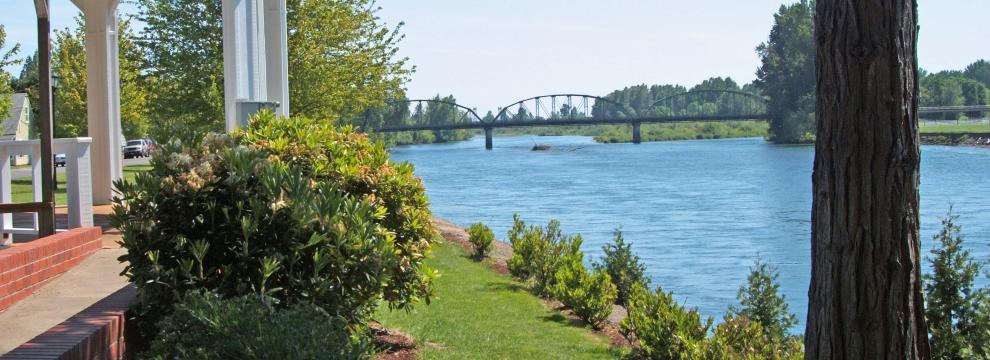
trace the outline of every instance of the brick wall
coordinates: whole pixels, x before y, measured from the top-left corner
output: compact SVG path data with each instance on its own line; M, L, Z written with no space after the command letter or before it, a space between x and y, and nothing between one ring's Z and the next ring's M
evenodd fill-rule
M74 229L25 243L19 243L0 250L0 311L4 310L36 291L54 277L70 269L102 247L101 236L101 229L96 227Z
M125 332L126 311L136 300L136 290L133 285L128 285L33 339L4 355L0 356L0 360L29 360L49 359L72 360L118 360L131 358L126 352Z

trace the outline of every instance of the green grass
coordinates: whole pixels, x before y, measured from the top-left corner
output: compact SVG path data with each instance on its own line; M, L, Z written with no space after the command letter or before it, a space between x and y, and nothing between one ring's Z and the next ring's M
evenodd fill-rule
M26 178L12 179L11 184L12 200L14 203L33 202L31 178ZM57 176L58 190L55 194L55 201L56 205L63 205L67 204L66 199L66 186L64 173ZM125 179L132 180L137 173L152 169L150 165L136 165L125 167L123 170Z
M923 134L956 134L979 133L990 133L990 126L983 124L947 124L943 125L927 125L929 126L922 125L919 131Z
M411 311L382 309L377 314L376 319L386 327L399 329L412 335L420 346L420 356L425 359L613 359L621 356L621 352L610 348L609 340L592 332L590 328L578 321L573 321L552 310L519 283L469 259L467 253L457 245L445 243L436 247L429 264L441 272L441 277L437 280L436 297L429 305L421 304Z

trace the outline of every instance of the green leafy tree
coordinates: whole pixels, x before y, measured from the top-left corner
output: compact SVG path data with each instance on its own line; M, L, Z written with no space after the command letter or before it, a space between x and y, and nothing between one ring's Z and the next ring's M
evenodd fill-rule
M595 269L605 271L609 276L612 283L616 285L617 291L616 304L626 306L635 286L649 287L650 282L645 273L645 265L641 262L639 257L632 252L631 244L626 244L621 230L617 229L614 232L613 243L604 245L602 249L605 255L601 263L594 264Z
M386 99L397 98L413 70L407 66L407 59L397 56L398 44L404 37L400 31L403 23L391 28L376 15L380 9L374 0L288 0L287 5L288 10L289 82L292 114L321 119L347 119L361 113L365 108L383 104Z
M67 29L55 31L55 37L52 55L52 71L54 75L59 77L59 84L55 91L54 101L53 128L54 137L60 138L69 137L76 137L87 133L87 108L86 104L87 86L86 57L84 43L83 45L85 35L80 18L76 18L77 25L75 29Z
M981 83L990 89L990 61L981 59L967 66L964 72L965 76Z
M789 5L782 5L774 17L774 23L767 42L756 47L762 63L757 72L757 79L755 83L769 99L767 110L770 116L769 138L776 143L801 143L814 140L815 124L814 112L815 72L814 11L813 1L803 0L797 3Z
M11 105L11 101L10 96L13 92L11 86L12 76L2 69L8 66L17 64L19 61L14 58L19 50L19 44L15 44L7 50L6 37L6 31L4 26L0 24L0 118L6 118L10 111Z
M784 296L779 293L780 284L776 281L779 273L775 267L758 258L750 269L750 273L747 279L747 285L740 288L736 297L740 303L740 307L730 306L726 318L743 316L760 324L768 338L775 339L783 339L786 335L787 330L794 326L797 322L796 316L790 312Z
M379 9L373 0L288 0L287 5L289 80L292 115L335 121L359 119L366 108L384 103L386 99L402 97L402 87L413 70L405 64L407 59L397 57L397 45L402 39L399 25L391 29L376 16ZM154 125L167 131L177 125L215 131L223 128L224 103L221 4L220 0L138 0L140 20L145 23L141 45L147 56L148 80L156 91L149 101Z
M951 359L988 358L990 354L990 303L990 297L986 289L978 289L974 287L974 280L981 270L981 265L972 259L969 251L965 249L960 226L956 223L959 217L950 210L948 215L941 220L942 228L933 238L936 244L927 260L932 264L932 272L924 276L924 283L926 305L925 314L928 322L933 359Z
M217 131L223 129L223 114L224 108L221 4L220 0L137 0L139 20L146 25L140 33L143 40L139 43L147 61L149 86L155 90L148 100L149 113L153 115L151 120L155 127L165 131L175 126L187 127L200 130Z
M76 28L56 31L52 60L53 74L59 76L59 84L55 93L54 132L55 137L73 137L87 135L87 77L85 45L85 30L82 18L76 18ZM129 19L125 18L118 21L118 39L121 125L125 138L138 138L146 136L148 131L147 102L149 90L145 85L142 71L145 66L142 52L136 46L134 33L131 29Z

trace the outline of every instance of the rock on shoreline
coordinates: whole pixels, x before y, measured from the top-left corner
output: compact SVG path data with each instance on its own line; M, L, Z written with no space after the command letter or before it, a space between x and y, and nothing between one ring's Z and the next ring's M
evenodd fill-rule
M934 145L952 145L973 146L990 147L990 133L969 133L965 134L921 134L921 141L923 144Z

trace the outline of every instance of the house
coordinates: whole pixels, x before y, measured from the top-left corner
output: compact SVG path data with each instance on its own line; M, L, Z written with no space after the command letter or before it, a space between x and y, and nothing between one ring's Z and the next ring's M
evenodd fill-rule
M3 132L0 136L0 141L25 140L29 140L31 111L30 102L26 93L16 93L11 95L11 108L9 113L4 119L2 125ZM15 156L11 165L21 165L28 164L29 160L28 156Z

